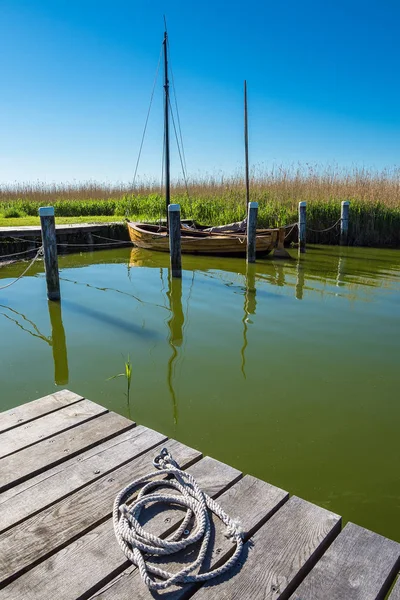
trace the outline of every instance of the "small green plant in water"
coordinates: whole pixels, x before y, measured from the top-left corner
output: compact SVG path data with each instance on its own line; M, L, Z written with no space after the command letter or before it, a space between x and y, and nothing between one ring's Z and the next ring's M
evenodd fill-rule
M125 377L127 385L127 390L126 395L125 393L127 399L128 409L130 408L130 392L132 376L132 365L129 354L127 358L127 359L124 363L125 368L123 373L120 373L107 378L107 381L117 378L121 377Z

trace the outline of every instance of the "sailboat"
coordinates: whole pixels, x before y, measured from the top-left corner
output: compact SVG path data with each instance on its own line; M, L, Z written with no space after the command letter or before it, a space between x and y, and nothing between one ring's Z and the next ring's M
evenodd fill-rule
M240 223L235 223L219 227L213 227L203 226L193 222L182 222L181 233L181 253L223 255L246 255L246 219ZM170 151L169 128L169 113L170 109L168 67L168 36L165 30L163 42L164 70L164 99L165 167L165 197L167 216L166 225L134 222L128 220L127 223L130 239L138 247L158 251L169 252L168 207L170 203ZM282 251L285 234L284 228L274 228L270 229L257 229L256 238L256 252L265 255L275 249ZM247 120L247 91L245 82L244 94L245 106L245 147L246 169L246 192L247 206L249 201L248 137Z

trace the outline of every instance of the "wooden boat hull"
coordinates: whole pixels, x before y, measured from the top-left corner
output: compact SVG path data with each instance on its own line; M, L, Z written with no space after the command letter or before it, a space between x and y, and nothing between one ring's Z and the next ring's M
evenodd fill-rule
M226 234L207 233L200 231L190 231L182 229L181 242L181 247L182 253L197 254L228 255L246 255L246 235L235 233ZM128 221L127 223L130 239L138 247L156 251L169 252L169 239L166 228L147 224ZM257 253L266 255L276 247L278 241L279 229L266 229L264 230L258 230L256 240L256 249Z

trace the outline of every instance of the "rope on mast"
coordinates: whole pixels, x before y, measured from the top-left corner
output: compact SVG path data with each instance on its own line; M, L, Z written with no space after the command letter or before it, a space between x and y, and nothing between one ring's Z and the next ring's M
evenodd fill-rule
M145 136L152 105L155 89L158 77L159 70L161 62L162 52L162 45L161 48L157 67L150 99L150 101L146 118L142 136L140 145L139 152L135 168L133 180L132 187L134 187L135 182L142 151Z
M187 175L185 167L183 161L177 133L174 116L171 105L171 102L170 105L170 109L172 120L178 151L179 156L182 170L183 177L185 185L186 193L189 201L191 201L191 199L189 193L187 179ZM182 147L182 151L183 153L183 149Z
M175 87L173 70L171 60L170 58L170 68L172 84L173 92L174 96L175 106L177 117L177 121L180 140L182 151L183 161L185 166L185 170L187 173L187 169L186 158L184 148L182 132L181 127L179 111L178 107L177 96ZM168 49L169 47L169 39L168 41Z

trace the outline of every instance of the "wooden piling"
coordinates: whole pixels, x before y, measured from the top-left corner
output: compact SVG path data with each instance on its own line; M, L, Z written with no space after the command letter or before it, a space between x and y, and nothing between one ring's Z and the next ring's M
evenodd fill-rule
M299 248L301 253L305 253L306 249L306 201L301 201L303 202L299 202L298 209L298 236Z
M257 202L249 202L248 205L247 228L247 263L254 263L256 260L256 230L257 226L258 204Z
M170 204L168 208L169 242L170 252L170 260L172 275L174 277L182 277L181 256L181 234L180 211L180 204Z
M348 241L348 233L349 215L349 211L350 201L341 201L341 216L340 239L340 245L347 245Z
M49 300L56 301L60 301L60 289L58 265L56 234L54 211L54 207L39 207L39 215L41 224L42 242L43 248L47 287L47 295Z

